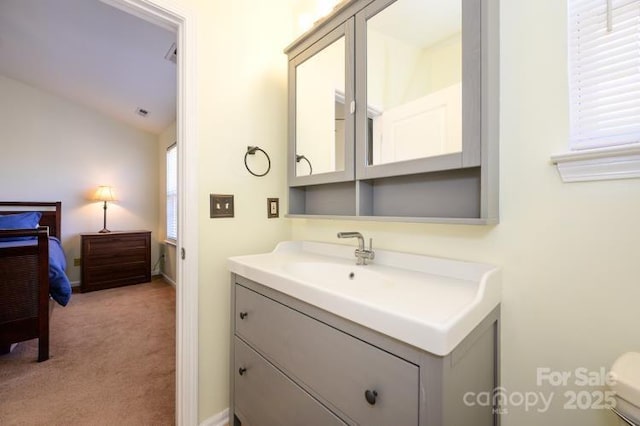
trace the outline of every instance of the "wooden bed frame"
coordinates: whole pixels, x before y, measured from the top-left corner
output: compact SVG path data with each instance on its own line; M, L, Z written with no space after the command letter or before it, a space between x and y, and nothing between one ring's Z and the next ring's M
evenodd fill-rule
M0 215L38 211L42 213L39 229L29 230L0 230L0 237L37 236L38 244L24 247L8 247L0 248L0 354L8 353L12 344L22 341L39 338L38 363L49 358L49 253L48 235L61 238L61 202L0 202Z

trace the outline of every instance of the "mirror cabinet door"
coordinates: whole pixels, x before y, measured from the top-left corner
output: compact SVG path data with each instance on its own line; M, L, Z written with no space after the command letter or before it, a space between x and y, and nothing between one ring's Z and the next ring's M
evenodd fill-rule
M345 25L341 26L314 44L291 61L290 77L295 93L294 126L289 130L293 132L295 152L291 153L293 161L292 174L296 181L302 184L323 183L350 180L354 179L353 164L354 147L353 82L353 61L349 59L353 51L349 46L353 39L349 33L353 28L353 19Z
M368 133L369 165L381 164L446 154L462 151L461 138L461 0L452 1L398 0L367 20L366 31L367 53L367 94L368 118L371 122L371 128ZM423 17L428 17L430 23L425 26Z
M359 12L356 18L356 31L358 39L356 65L362 70L357 81L358 105L366 105L366 110L360 107L357 122L357 178L364 179L460 168L468 165L463 160L464 151L470 149L470 144L479 143L479 136L463 141L464 127L463 118L467 119L474 98L479 100L479 86L477 96L472 94L475 85L464 77L472 74L463 71L473 53L467 43L474 31L465 26L474 8L463 4L480 3L475 0L468 1L454 0L443 2L439 0L377 0ZM472 101L466 108L463 100Z

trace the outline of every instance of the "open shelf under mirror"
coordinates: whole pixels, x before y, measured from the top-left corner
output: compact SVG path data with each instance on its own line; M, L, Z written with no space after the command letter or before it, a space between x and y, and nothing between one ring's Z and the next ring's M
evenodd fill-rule
M482 195L482 170L478 167L356 181L293 187L289 189L289 212L288 217L409 222L422 222L462 224L492 224L498 221L492 218L492 212L483 211Z

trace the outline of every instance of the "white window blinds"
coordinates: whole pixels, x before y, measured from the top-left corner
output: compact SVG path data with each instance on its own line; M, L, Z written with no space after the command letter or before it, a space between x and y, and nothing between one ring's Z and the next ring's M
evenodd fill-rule
M166 156L166 232L168 240L177 240L177 206L178 202L177 195L177 145L174 144L167 149Z
M640 0L569 0L569 58L571 133L571 149L576 150L634 143L640 141Z

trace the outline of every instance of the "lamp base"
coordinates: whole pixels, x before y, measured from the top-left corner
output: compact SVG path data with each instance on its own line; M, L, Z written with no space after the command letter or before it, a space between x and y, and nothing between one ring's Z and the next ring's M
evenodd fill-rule
M107 202L105 199L103 207L103 229L98 233L107 233L111 232L106 228L106 223L107 223L106 219L107 211Z

